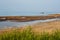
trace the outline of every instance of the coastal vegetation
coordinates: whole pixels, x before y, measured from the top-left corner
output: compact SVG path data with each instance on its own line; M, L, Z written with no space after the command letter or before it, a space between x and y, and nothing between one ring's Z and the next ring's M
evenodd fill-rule
M44 31L40 33L34 33L36 32L32 31L32 28L30 26L26 28L22 30L21 30L17 28L13 29L15 30L11 30L7 29L10 31L5 31L5 30L0 32L0 40L60 40L60 31L58 30L51 32L53 33L46 32Z

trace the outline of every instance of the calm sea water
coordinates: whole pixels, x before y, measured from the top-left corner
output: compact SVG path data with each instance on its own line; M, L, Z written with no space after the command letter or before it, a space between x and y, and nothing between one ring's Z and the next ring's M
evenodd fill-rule
M43 14L40 12L0 12L0 16L42 16L50 14L60 14L59 12L54 12L56 13L52 12L44 12L44 14Z
M56 20L60 20L60 19L56 18L54 19L53 19L41 20L32 21L26 22L17 22L5 21L0 22L0 28L4 28L11 27L22 27L27 25L31 25L41 22L47 22Z

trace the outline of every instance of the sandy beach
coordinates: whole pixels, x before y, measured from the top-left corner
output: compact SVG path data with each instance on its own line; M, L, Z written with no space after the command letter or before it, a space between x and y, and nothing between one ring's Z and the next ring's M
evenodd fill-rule
M38 23L32 26L33 30L36 32L43 32L41 31L51 32L56 30L60 30L60 20L55 20L57 21L53 21L42 23Z

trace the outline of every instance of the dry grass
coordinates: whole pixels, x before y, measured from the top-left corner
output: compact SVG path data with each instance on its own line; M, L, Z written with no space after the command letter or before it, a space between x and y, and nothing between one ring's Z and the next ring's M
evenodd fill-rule
M17 28L9 28L2 30L0 30L0 40L60 40L60 30L59 32L60 28L60 21L50 21L52 22L39 23L35 24L35 25L23 27ZM38 33L38 34L37 35L37 33Z
M51 32L58 29L59 31L60 29L60 21L51 21L51 22L39 23L38 23L34 25L32 25L32 27L35 32L39 32L44 31Z

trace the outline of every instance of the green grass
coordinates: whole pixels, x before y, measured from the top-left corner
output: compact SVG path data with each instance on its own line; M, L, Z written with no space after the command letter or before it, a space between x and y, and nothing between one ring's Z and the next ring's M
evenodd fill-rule
M37 35L33 32L32 33L31 28L27 28L27 29L21 32L20 32L16 30L15 30L11 32L5 32L2 34L0 34L0 40L60 40L60 31L55 31L54 33L50 34L46 32L41 33Z

